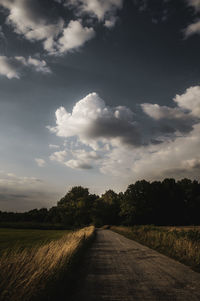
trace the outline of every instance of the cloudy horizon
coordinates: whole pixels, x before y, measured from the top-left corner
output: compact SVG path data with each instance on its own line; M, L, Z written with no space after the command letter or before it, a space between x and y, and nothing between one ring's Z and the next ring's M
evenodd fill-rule
M200 37L200 0L180 0L175 3L171 0L163 0L158 3L152 0L104 0L57 0L51 1L29 0L0 0L0 123L1 129L0 210L22 211L44 207L50 208L73 186L80 185L89 188L92 193L100 194L111 188L117 192L125 190L129 184L142 179L152 181L172 177L176 179L187 178L199 180L200 162L200 70L199 65Z

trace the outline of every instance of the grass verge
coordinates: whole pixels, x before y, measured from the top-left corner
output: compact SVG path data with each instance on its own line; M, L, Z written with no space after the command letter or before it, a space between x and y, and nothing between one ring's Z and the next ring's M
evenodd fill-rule
M0 258L0 300L18 301L21 300L25 301L34 300L62 300L61 296L67 288L70 289L73 280L75 276L75 269L84 250L94 235L94 227L91 226L72 233L67 234L58 240L52 241L40 247L31 249L25 249L22 251L15 250L12 252L5 251Z
M168 227L146 226L135 226L131 227L113 226L110 229L116 232L147 246L157 251L175 259L185 264L190 266L194 270L200 272L200 232L199 228L194 227L189 229L185 228Z

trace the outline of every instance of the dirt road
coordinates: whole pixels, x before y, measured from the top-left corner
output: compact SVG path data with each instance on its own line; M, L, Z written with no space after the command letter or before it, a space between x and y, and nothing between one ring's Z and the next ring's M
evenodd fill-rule
M148 300L157 301L168 300L173 301L177 300L184 301L190 300L191 301L195 300L200 301L200 274L193 271L189 268L134 241L128 239L120 235L109 230L98 230L97 237L88 254L84 264L85 274L85 280L81 282L79 289L72 299L74 301L139 301Z

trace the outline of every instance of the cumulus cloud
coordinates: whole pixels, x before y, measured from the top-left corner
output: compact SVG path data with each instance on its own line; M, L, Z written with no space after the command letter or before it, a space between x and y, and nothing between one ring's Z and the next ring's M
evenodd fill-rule
M99 19L98 20L102 21L103 20L108 16L109 17L115 15L117 9L121 9L123 4L123 0L70 0L65 2L67 6L71 6L74 7L79 15L84 14L91 14L89 15L94 16Z
M198 17L193 23L189 24L185 30L185 36L188 37L194 34L200 34L200 20ZM193 7L194 11L196 13L196 17L200 11L200 0L186 0L186 1L188 5L188 6Z
M116 17L112 17L112 18L105 20L104 25L106 27L110 29L114 27L117 20L117 18Z
M200 118L200 98L199 100L200 92L200 87L197 86L187 89L185 93L181 95L175 95L174 102L176 103L176 107L171 108L166 106L161 106L157 104L152 104L146 103L141 105L144 112L154 120L159 121L154 127L162 132L166 132L173 133L177 132L184 133L190 132L195 124L199 122Z
M188 88L184 94L180 95L176 95L176 98L175 96L174 100L178 105L180 107L187 110L192 113L190 114L199 118L200 118L200 86L194 86L189 88Z
M80 21L76 20L77 21L70 21L70 22L66 28L64 28L62 36L58 39L58 43L56 47L57 47L59 53L64 53L73 49L76 49L83 45L87 41L94 37L95 33L93 29L94 28L83 27Z
M75 150L71 151L71 157L73 158L65 162L65 165L71 168L76 169L92 169L94 165L94 162L101 159L102 158L100 154L98 152L92 151L87 151L83 149L78 149L80 150Z
M30 41L38 41L42 42L44 48L48 53L53 55L62 54L70 50L79 48L81 46L87 41L94 37L95 33L93 28L83 27L80 20L64 20L64 18L60 16L59 12L52 14L51 9L47 10L43 2L38 0L0 0L0 6L6 9L7 17L6 23L11 26L16 33L22 36L26 39Z
M9 12L7 18L7 24L11 25L16 33L22 35L27 39L31 41L43 41L44 48L47 50L51 50L53 46L54 40L58 35L61 31L64 25L64 22L62 18L58 18L54 20L49 16L43 6L41 1L37 0L0 0L0 5L4 8Z
M93 151L86 151L83 149L77 149L79 150L74 149L72 150L68 149L67 151L65 150L52 153L49 158L50 158L51 161L55 161L63 164L71 168L76 169L89 169L93 168L92 164L94 160L99 160L101 157L97 152Z
M62 163L65 162L67 154L68 153L64 150L65 151L59 151L55 152L52 154L51 154L49 158L51 159L49 160L60 162Z
M185 33L186 37L190 36L194 34L200 34L200 20L197 21L189 25L188 26L185 31Z
M92 167L92 165L91 165L86 161L81 160L77 159L75 159L77 160L73 159L71 160L70 160L65 163L66 165L67 166L74 169L91 169Z
M57 125L54 127L50 127L51 131L62 137L67 137L78 136L82 142L93 147L93 142L105 143L112 141L113 144L123 143L124 144L138 145L141 143L136 122L134 120L134 113L128 108L123 106L111 107L106 106L104 101L95 93L90 93L89 95L77 102L72 111L72 113L67 112L65 108L63 107L58 108L56 112L56 121Z
M137 177L142 177L154 175L160 177L163 171L168 176L176 167L177 173L187 169L188 174L195 174L199 165L200 129L200 86L195 86L188 89L181 95L176 95L173 101L173 106L169 107L146 103L141 105L142 111L137 117L131 109L123 106L113 107L107 106L103 100L95 93L91 93L79 101L75 104L71 113L67 111L64 107L60 107L56 112L56 126L49 128L52 133L69 140L76 138L78 142L71 144L71 149L67 148L68 143L65 143L67 154L62 163L69 167L74 168L90 169L95 166L103 173L110 173L117 176L125 175L129 177L134 175Z
M173 99L176 105L176 107L161 106L157 104L152 104L146 103L141 105L144 112L151 117L156 120L165 119L176 120L180 119L185 121L186 118L190 118L195 119L196 116L197 120L199 120L200 116L200 86L194 86L189 88L181 95L176 95L174 99Z
M41 158L35 158L35 161L39 167L44 167L46 164L45 160Z
M21 56L9 57L4 56L0 56L0 75L6 76L9 80L14 78L19 79L21 76L23 71L28 68L33 70L37 72L46 73L51 73L51 71L44 60L40 60L35 58L30 57L26 58Z
M199 132L200 130L200 124L194 126L194 130L186 136L177 137L175 140L170 140L157 145L148 145L148 146L133 150L127 149L120 147L113 149L101 163L100 169L103 174L111 174L118 177L122 176L130 178L134 181L143 178L151 180L154 179L158 179L166 177L188 177L199 178L199 172L198 165L200 158L199 154L200 142Z

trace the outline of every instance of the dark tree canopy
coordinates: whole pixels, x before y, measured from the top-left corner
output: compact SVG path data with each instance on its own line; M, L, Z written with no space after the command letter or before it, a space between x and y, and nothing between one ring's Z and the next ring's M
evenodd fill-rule
M157 181L149 182L144 180L138 181L134 184L129 185L124 193L120 192L119 194L111 190L106 191L101 197L90 193L88 189L81 186L76 186L70 189L65 196L58 201L57 205L48 210L45 208L32 210L24 213L0 212L0 223L7 222L29 222L59 224L64 225L67 227L80 227L85 225L94 224L98 226L106 224L111 224L115 225L122 224L127 225L144 224L167 225L200 225L200 182L187 179L183 179L179 181L169 178L162 181Z

